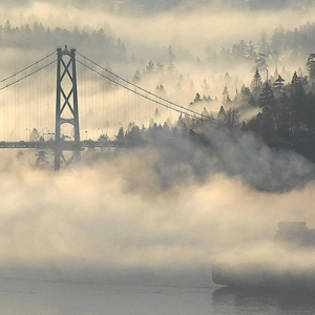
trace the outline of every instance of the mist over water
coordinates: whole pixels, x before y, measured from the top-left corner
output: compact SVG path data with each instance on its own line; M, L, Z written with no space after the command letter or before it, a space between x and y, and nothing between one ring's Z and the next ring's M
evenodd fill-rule
M312 191L314 187L312 181L313 165L299 155L287 152L273 152L251 135L245 135L236 142L226 131L209 129L209 148L203 148L180 137L175 142L163 139L162 133L159 142L149 148L123 149L113 153L89 152L83 155L81 164L57 173L30 167L27 156L20 156L19 160L10 159L2 152L1 173L3 188L1 227L1 264L5 267L15 264L19 266L69 268L69 266L107 268L210 268L211 259L217 253L254 240L272 240L278 221L307 221L310 225L314 224L311 205L313 201Z
M262 262L273 270L284 267L283 263L304 269L312 268L312 254L308 252L298 257L292 254L290 263L284 251L274 251L271 245L278 221L307 221L310 227L315 225L312 208L314 183L307 181L303 186L281 193L258 190L246 181L246 173L231 174L209 159L200 175L190 160L204 160L200 152L191 158L183 159L183 154L188 151L186 143L178 145L176 152L180 152L180 156L174 157L175 151L161 144L156 148L125 150L107 155L90 152L83 160L81 164L57 173L30 167L25 155L17 162L14 154L9 157L2 153L0 178L2 183L2 207L0 222L1 283L3 307L10 315L14 310L22 315L23 311L19 306L14 308L9 300L23 301L24 309L37 313L49 310L51 314L82 313L91 311L102 315L104 307L110 312L124 314L130 309L141 314L162 314L166 312L175 313L183 307L183 312L202 314L232 314L240 308L262 307L268 301L276 314L289 305L290 297L273 295L273 301L269 296L238 291L215 291L211 279L211 264L215 261L234 261L236 267L249 260ZM296 155L287 166L287 181L296 180L296 172L300 174L309 170L308 162ZM270 177L269 171L257 164L255 182L265 183L266 177L281 182L281 177ZM288 159L285 154L269 153L276 164ZM233 163L226 153L225 162L229 165L239 163L237 155L230 153ZM312 308L312 302L303 302L303 309ZM274 259L274 254L286 257L284 261ZM289 310L295 310L302 305L293 304ZM76 305L81 305L77 311L71 300L78 301ZM34 293L40 299L31 303ZM58 306L54 307L50 301L56 301ZM240 300L234 305L234 296ZM6 294L10 295L10 300L5 299ZM270 164L266 158L264 165Z

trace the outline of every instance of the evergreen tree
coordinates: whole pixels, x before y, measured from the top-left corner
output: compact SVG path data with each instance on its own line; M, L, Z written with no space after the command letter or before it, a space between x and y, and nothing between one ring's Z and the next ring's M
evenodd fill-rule
M201 97L200 93L197 92L194 99L194 103L202 102L201 101Z
M268 67L266 60L266 55L262 53L260 53L257 57L255 61L256 63L256 68L257 68L262 71L267 71Z
M228 95L224 103L227 104L228 104L232 103L232 101L229 95Z
M263 112L270 111L271 111L274 105L274 95L271 87L269 83L267 82L266 82L263 87L262 91L259 98L259 104L262 109L263 109Z
M31 133L30 136L30 141L32 142L36 142L40 140L40 135L37 129L35 128L34 128Z
M291 81L291 85L294 89L295 88L301 85L301 79L298 77L297 72L294 72L294 74Z
M154 69L154 64L152 60L150 60L146 67L146 71L149 73L153 71Z
M241 89L240 95L239 93L234 101L240 105L246 106L248 105L255 106L256 104L255 99L251 92L249 88L243 85ZM260 93L257 93L257 97L259 94Z
M310 80L312 83L315 82L315 54L313 53L314 54L310 54L307 60L307 68L309 72L309 76Z
M240 117L239 112L237 109L229 109L226 113L226 118L225 120L228 127L233 128L238 126L239 124Z
M109 141L109 137L105 134L101 134L99 138L98 139L99 142L104 142L105 143Z
M284 85L285 80L279 75L275 82L274 83L274 88L278 90L280 90Z
M225 122L227 117L226 114L224 107L225 106L221 106L219 111L218 114L218 120L224 121Z
M255 74L253 79L251 83L251 88L254 93L258 93L256 92L261 89L262 85L262 82L260 74L258 68L256 68Z
M275 100L272 88L268 82L265 82L261 94L259 98L259 104L262 109L262 113L260 117L260 122L261 134L267 143L272 143L274 140L275 132L276 128L275 109Z
M257 56L254 45L255 44L251 41L249 41L248 45L247 54L247 58L251 60L255 60Z
M119 130L119 131L116 137L117 141L121 142L123 141L125 136L124 129L122 126Z
M227 87L226 84L222 93L223 97L223 102L225 103L229 98L229 92Z
M141 135L139 127L136 125L132 124L128 127L128 131L126 133L125 138L128 144L134 146L142 144L141 143Z

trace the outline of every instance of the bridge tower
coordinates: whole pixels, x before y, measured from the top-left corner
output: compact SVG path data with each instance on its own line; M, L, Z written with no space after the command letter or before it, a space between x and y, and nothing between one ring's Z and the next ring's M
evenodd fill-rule
M70 49L69 51L66 45L64 49L57 48L57 84L56 107L55 146L55 170L59 170L63 162L66 166L74 160L80 160L80 133L79 122L78 99L76 63L76 49ZM72 130L73 145L67 145L67 139L62 133L62 128L64 124L70 125ZM69 159L65 159L64 151L69 151L73 153Z

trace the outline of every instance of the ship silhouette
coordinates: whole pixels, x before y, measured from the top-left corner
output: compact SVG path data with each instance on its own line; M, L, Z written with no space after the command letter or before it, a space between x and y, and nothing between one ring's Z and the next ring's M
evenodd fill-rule
M267 249L265 253L268 258L265 260L260 260L261 256L252 259L251 254L243 250L237 251L237 255L226 257L233 257L233 258L215 261L212 267L212 278L215 284L233 287L240 287L244 288L253 287L264 287L275 288L280 287L288 289L315 289L315 229L308 229L306 222L282 222L278 224L278 229L274 237L272 244Z

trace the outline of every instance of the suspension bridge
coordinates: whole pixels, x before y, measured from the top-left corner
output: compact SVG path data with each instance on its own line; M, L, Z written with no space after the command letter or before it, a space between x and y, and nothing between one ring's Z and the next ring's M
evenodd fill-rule
M196 111L171 101L117 74L110 69L101 65L92 59L73 49L68 49L66 45L64 49L59 48L44 57L0 80L0 149L26 149L51 150L54 154L54 166L57 171L62 166L80 159L80 154L85 148L96 147L102 148L124 146L117 140L102 140L92 139L103 134L107 134L118 128L131 122L147 123L154 109L158 107L168 112L185 115L194 119L208 118ZM66 158L65 151L70 152L70 157ZM79 93L80 95L80 108L79 112ZM151 102L155 107L147 105ZM35 129L38 133L34 134Z

